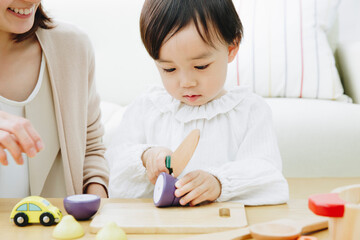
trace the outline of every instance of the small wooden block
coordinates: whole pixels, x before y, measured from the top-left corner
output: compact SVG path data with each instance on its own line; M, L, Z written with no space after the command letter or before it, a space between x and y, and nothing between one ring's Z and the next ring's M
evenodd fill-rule
M314 213L321 216L332 217L343 217L345 209L345 206L346 202L340 198L338 194L336 193L328 193L324 194L319 194L311 195L308 200L308 205L310 210Z
M230 217L230 209L228 208L220 208L219 211L219 216L222 217Z

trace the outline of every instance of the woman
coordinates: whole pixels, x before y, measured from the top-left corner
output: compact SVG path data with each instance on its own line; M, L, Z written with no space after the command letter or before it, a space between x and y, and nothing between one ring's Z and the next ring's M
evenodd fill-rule
M108 170L104 156L104 147L101 141L103 130L100 120L99 98L95 90L94 73L94 53L88 38L77 29L69 25L53 23L44 12L41 5L41 0L0 0L0 7L0 190L0 197L24 197L30 195L40 195L46 197L63 197L67 195L86 193L96 194L102 197L107 197Z

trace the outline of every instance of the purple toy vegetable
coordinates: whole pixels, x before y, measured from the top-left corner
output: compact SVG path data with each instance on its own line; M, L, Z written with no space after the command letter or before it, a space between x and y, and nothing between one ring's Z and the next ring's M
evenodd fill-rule
M68 214L72 215L75 219L80 220L86 220L93 216L98 210L100 205L100 200L101 200L99 196L91 194L78 194L80 195L75 195L69 196L64 199L64 207Z
M175 184L178 179L166 173L162 172L158 177L155 185L153 198L154 204L158 207L176 206L180 205L179 202L180 198L176 197L175 197L174 193L176 189Z

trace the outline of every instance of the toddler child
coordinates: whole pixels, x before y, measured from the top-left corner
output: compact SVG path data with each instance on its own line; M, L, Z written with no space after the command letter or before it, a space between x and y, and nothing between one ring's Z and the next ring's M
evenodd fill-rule
M175 195L181 197L180 205L195 205L207 201L238 201L247 205L278 204L288 201L288 185L282 174L282 164L272 123L271 112L264 100L245 87L234 87L225 91L224 87L227 71L227 66L236 56L242 35L242 25L231 0L146 0L143 7L140 20L141 37L147 51L154 60L159 71L164 87L155 87L129 105L117 130L113 144L109 147L106 156L110 163L110 176L109 193L110 197L127 198L152 198L154 185L159 173L168 171L165 165L165 156L171 154L192 129L200 129L200 138L196 151L177 181Z

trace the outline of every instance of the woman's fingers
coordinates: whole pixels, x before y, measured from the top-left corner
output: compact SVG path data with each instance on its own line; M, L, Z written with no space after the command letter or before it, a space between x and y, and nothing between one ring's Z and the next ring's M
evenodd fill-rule
M40 149L38 150L37 144L36 144L40 139L39 135L37 133L33 128L29 120L25 119L17 119L17 121L13 124L12 129L13 133L16 137L18 140L22 148L29 157L35 157L35 156Z
M35 146L37 150L37 152L41 151L44 147L44 145L42 141L40 136L33 126L30 124L29 123L26 127L26 129L30 137L31 137L35 144Z
M0 144L1 144L3 149L7 149L11 155L12 155L16 163L21 164L23 164L23 160L24 161L21 154L22 153L21 149L18 144L12 136L8 132L0 130Z
M0 129L1 133L0 138L0 142L3 146L3 148L7 149L14 158L18 163L24 162L21 156L21 152L25 152L29 157L34 157L44 146L41 139L39 134L37 132L33 127L29 120L0 111ZM11 135L12 139L8 136ZM17 146L13 145L16 144Z
M0 164L4 165L4 166L8 165L8 163L6 153L4 150L4 149L0 144Z

